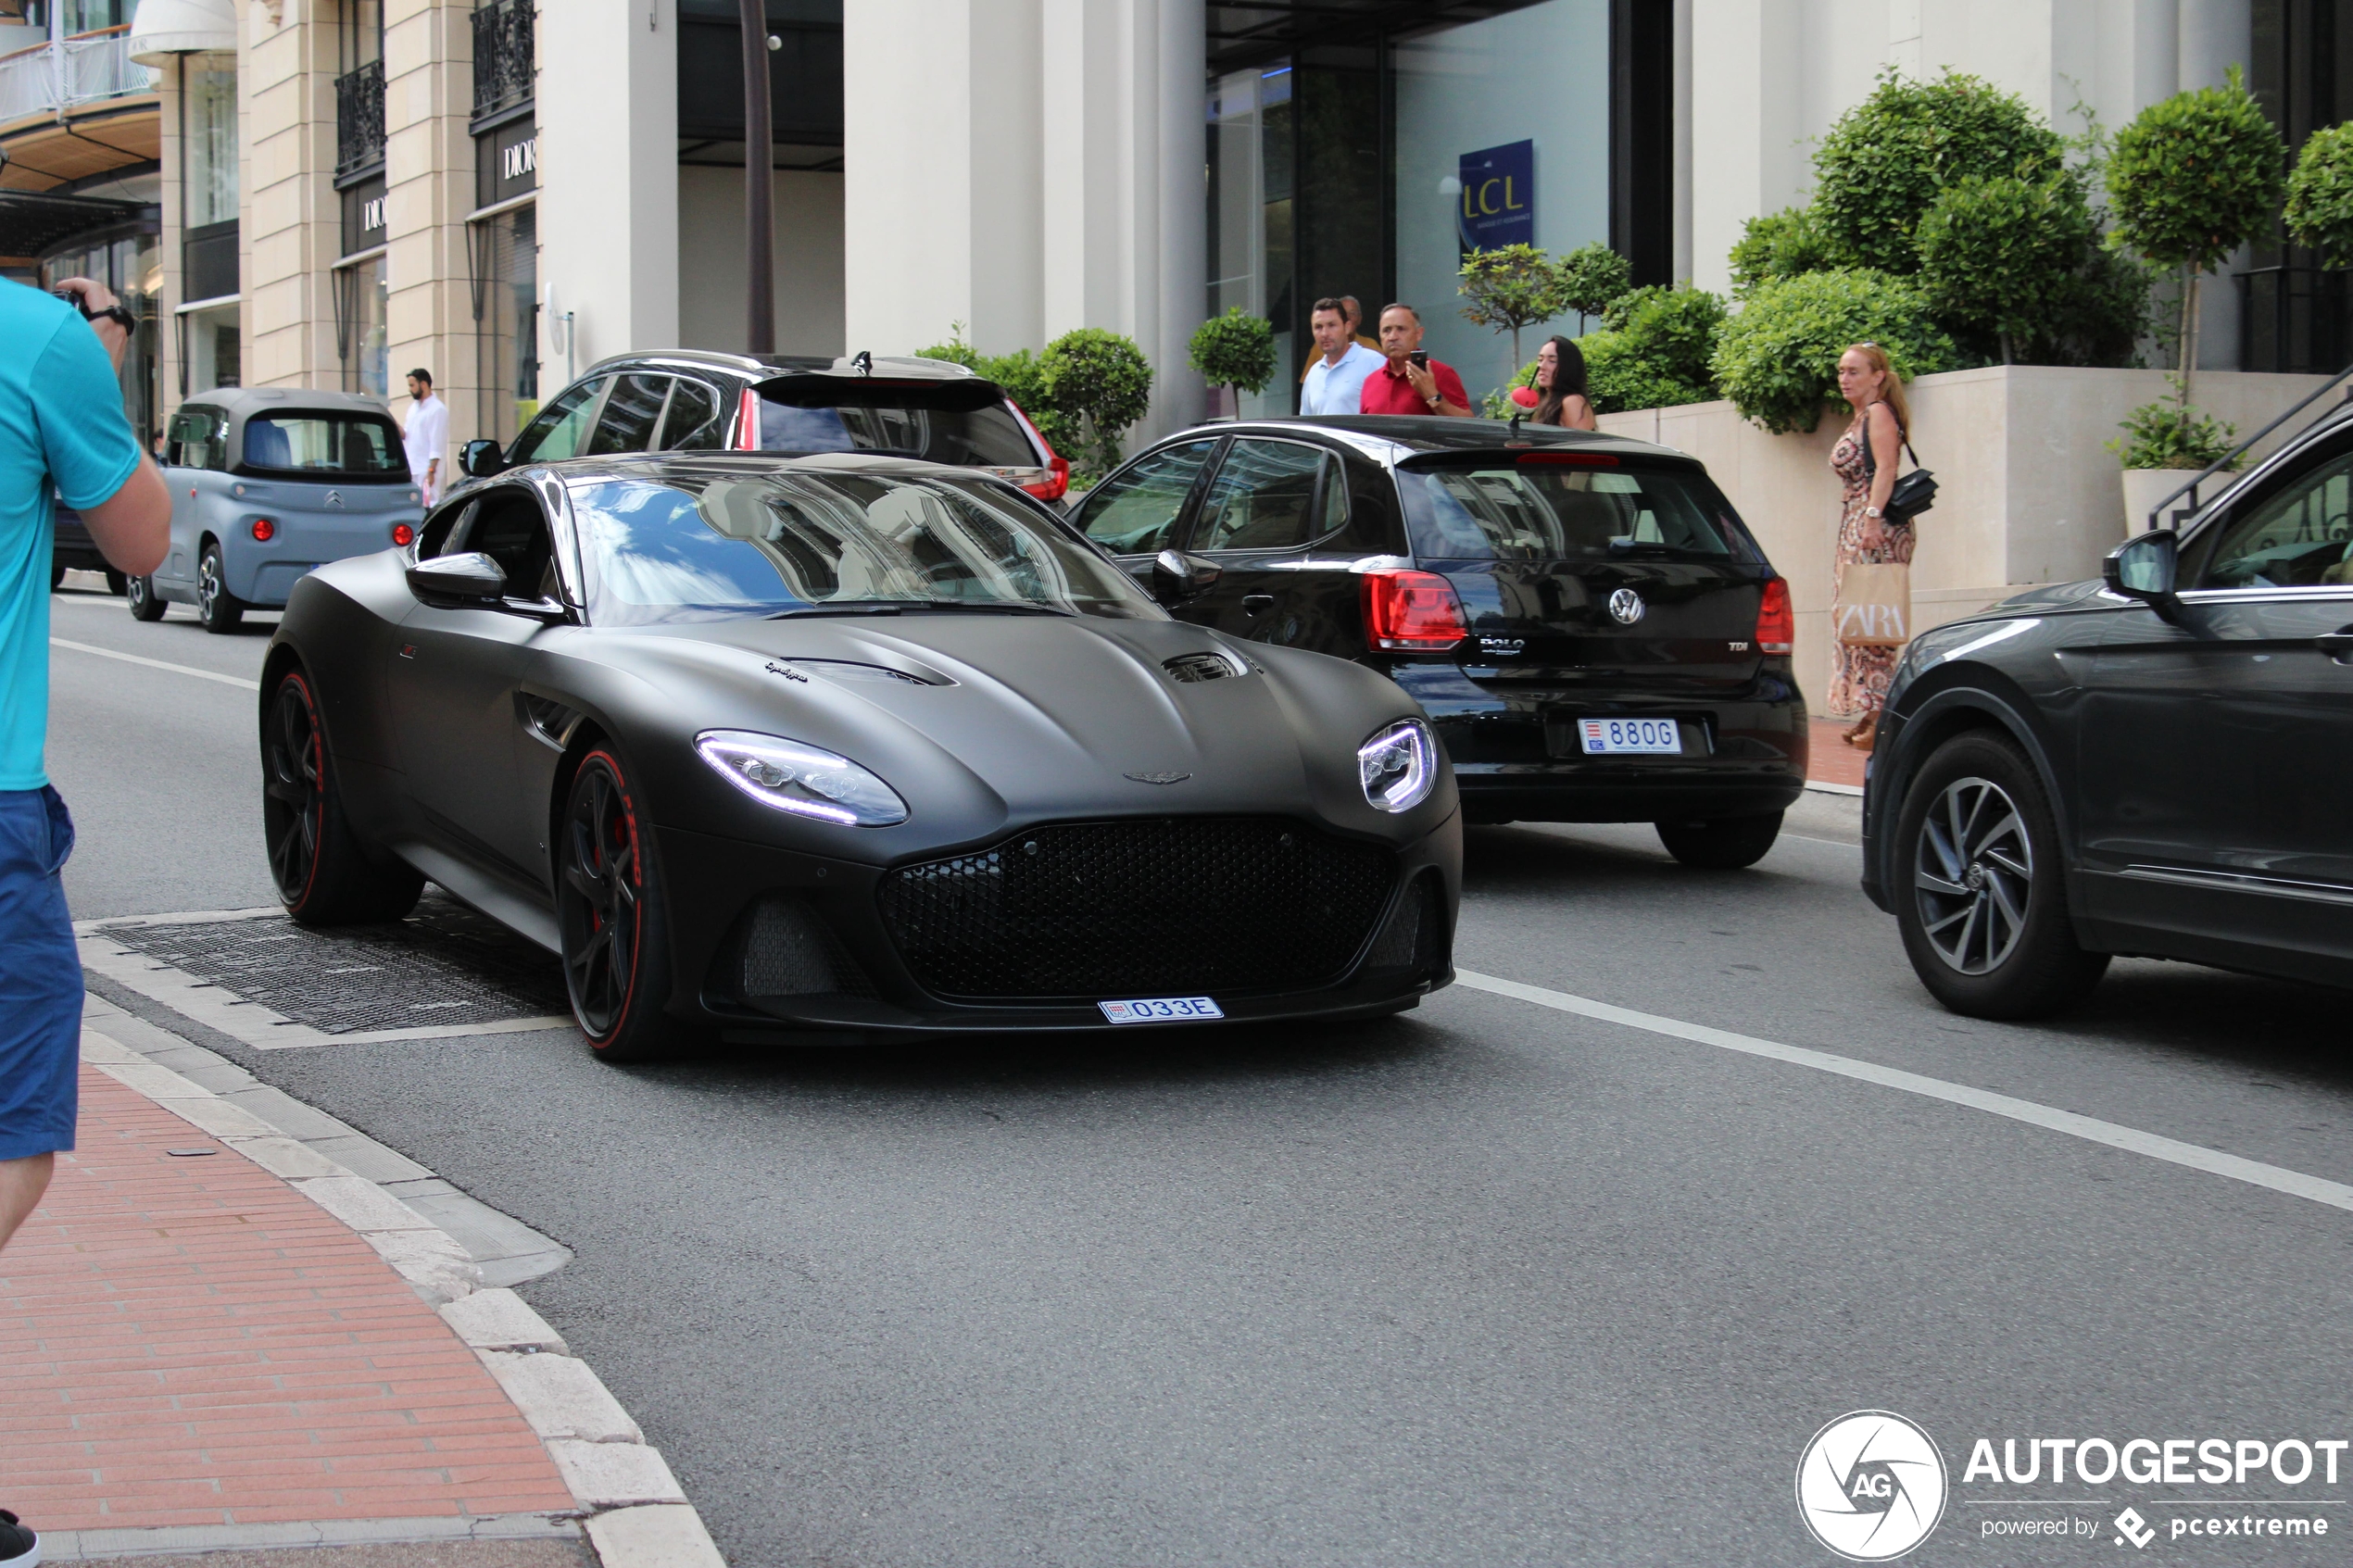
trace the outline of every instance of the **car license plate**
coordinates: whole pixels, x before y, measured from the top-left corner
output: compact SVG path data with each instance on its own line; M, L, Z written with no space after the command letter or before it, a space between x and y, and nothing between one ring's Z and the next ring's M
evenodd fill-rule
M1682 749L1679 722L1670 719L1584 718L1578 721L1582 750L1587 754L1681 755Z
M1214 1000L1206 997L1191 997L1129 1000L1103 1001L1098 1004L1108 1022L1117 1024L1222 1019L1225 1015Z

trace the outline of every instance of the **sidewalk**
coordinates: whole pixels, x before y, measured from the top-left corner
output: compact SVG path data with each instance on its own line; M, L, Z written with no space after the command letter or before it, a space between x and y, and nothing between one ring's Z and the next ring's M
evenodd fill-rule
M1816 717L1810 719L1808 782L1833 784L1859 791L1864 784L1867 755L1846 745L1841 738L1852 721Z
M106 1036L85 1031L78 1149L60 1158L46 1198L0 1257L0 1502L41 1533L44 1562L195 1561L288 1568L433 1564L454 1568L630 1568L718 1561L678 1492L665 1467L588 1369L510 1291L474 1289L454 1242L384 1192ZM658 1524L685 1556L629 1537Z

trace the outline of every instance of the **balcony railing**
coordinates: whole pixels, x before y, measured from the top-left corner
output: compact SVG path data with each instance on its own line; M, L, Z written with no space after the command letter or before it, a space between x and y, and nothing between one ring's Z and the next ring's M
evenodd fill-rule
M493 0L473 11L474 76L473 117L478 119L532 100L535 90L535 0Z
M337 138L337 176L348 175L384 162L385 143L384 81L383 63L378 59L336 79Z
M145 94L154 90L154 72L131 59L128 24L48 42L0 57L0 124L39 113L54 113L112 98Z

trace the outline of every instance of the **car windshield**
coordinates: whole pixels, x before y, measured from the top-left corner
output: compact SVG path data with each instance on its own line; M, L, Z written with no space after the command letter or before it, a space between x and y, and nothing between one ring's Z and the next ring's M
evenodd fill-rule
M760 390L760 449L794 454L860 451L887 452L955 466L1036 470L1041 461L1024 429L993 384L973 382L898 383L808 377L766 383Z
M345 478L408 480L409 474L398 431L387 416L286 413L250 417L245 427L242 465L250 470Z
M760 616L955 611L1068 613L1153 620L1164 614L1121 571L1075 538L1044 508L990 479L933 473L811 470L755 471L716 465L707 471L580 483L571 490L589 580L590 617L599 624L638 624Z
M1692 469L1620 466L1613 459L1499 454L1475 462L1401 469L1397 475L1415 552L1423 559L1551 560L1626 558L1747 558L1751 552L1730 504L1702 472Z

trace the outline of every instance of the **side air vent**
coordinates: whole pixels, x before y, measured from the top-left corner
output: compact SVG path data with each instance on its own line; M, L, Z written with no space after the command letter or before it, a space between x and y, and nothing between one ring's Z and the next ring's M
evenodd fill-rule
M871 997L875 993L871 980L821 915L797 896L778 893L763 897L739 920L726 949L736 955L731 988L743 997L837 994Z
M1233 660L1221 653L1201 652L1177 656L1164 661L1163 668L1178 684L1196 684L1235 676L1245 672Z

